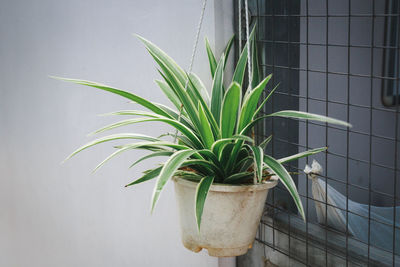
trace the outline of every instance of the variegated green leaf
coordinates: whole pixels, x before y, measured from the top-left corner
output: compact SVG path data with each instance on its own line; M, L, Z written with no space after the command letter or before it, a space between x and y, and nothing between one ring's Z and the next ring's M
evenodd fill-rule
M205 176L199 183L196 188L195 206L195 210L196 220L199 232L200 232L201 220L207 196L210 188L214 180L214 176Z

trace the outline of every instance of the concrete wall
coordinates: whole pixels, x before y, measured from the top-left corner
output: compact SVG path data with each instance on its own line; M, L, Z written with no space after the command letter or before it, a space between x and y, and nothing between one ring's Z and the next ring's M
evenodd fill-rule
M166 104L167 100L163 97L153 81L158 75L155 65L143 46L132 34L137 32L160 46L185 68L188 66L202 2L198 0L182 1L93 1L55 1L47 0L35 1L7 0L0 3L0 209L0 266L217 266L217 259L209 257L204 253L194 254L183 248L180 242L178 220L172 186L168 185L162 195L154 214L150 217L149 210L153 182L126 189L122 186L140 176L142 170L153 167L157 161L150 160L133 169L127 169L130 163L142 154L137 152L128 153L111 162L95 174L90 174L93 167L113 151L111 144L94 148L61 165L61 161L78 146L91 140L86 134L117 119L95 115L121 109L134 109L138 107L117 96L87 88L50 79L47 75L54 75L94 80L128 90L155 101ZM209 70L203 41L206 34L213 45L216 38L219 50L232 31L231 5L229 0L223 3L208 1L194 69L210 86ZM150 134L156 136L170 129L162 125L144 124L121 130Z

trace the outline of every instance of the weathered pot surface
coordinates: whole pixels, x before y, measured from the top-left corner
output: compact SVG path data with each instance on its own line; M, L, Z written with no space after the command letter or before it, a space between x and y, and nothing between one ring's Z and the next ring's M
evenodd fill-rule
M197 183L177 177L173 177L180 219L182 242L186 248L195 252L200 252L203 248L207 249L210 256L223 257L229 257L243 255L253 244L264 206L269 189L274 187L277 183L277 177L273 177L269 180L261 184L253 185L236 185L214 184L211 187L206 200L203 213L200 232L198 231L195 216L195 195Z

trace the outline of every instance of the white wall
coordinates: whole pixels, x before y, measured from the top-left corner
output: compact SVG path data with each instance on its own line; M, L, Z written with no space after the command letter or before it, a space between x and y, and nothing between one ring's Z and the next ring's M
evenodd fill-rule
M153 215L148 214L153 182L126 189L122 186L140 176L141 171L155 165L157 161L149 161L131 170L126 170L130 163L139 156L138 152L129 153L112 161L94 175L90 174L94 166L114 150L110 144L92 149L61 165L61 161L78 146L90 140L86 134L117 119L95 116L99 114L122 109L138 107L117 96L90 88L49 79L48 75L72 77L98 81L131 91L158 102L167 103L152 80L158 76L155 65L143 46L131 33L139 33L160 46L186 69L188 65L201 6L201 0L145 1L120 0L116 1L95 0L85 1L75 0L63 1L43 0L39 1L3 0L0 4L0 238L0 266L217 266L217 259L209 257L204 253L194 254L183 248L180 242L177 214L172 184L167 186ZM206 34L213 44L217 35L222 42L231 30L231 6L227 0L221 5L209 0L207 8L194 69L209 86L210 80L203 39ZM163 125L143 124L122 129L156 136L169 129Z

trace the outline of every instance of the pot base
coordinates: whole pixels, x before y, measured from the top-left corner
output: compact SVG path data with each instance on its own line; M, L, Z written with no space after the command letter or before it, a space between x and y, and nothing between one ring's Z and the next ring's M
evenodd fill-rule
M246 254L248 250L252 247L252 244L246 246L235 248L210 248L204 247L204 249L207 249L209 256L218 257L233 257L242 255ZM203 248L198 246L194 244L191 244L183 243L184 247L196 253L200 252Z
M197 225L195 211L195 200L196 190L198 183L175 177L174 180L181 227L182 242L186 248L194 252L200 252L203 248L207 249L210 256L221 257L231 257L245 254L251 246L254 241L268 192L268 190L277 184L277 179L273 177L265 183L254 185L234 185L212 184L208 193L203 212L200 233Z

